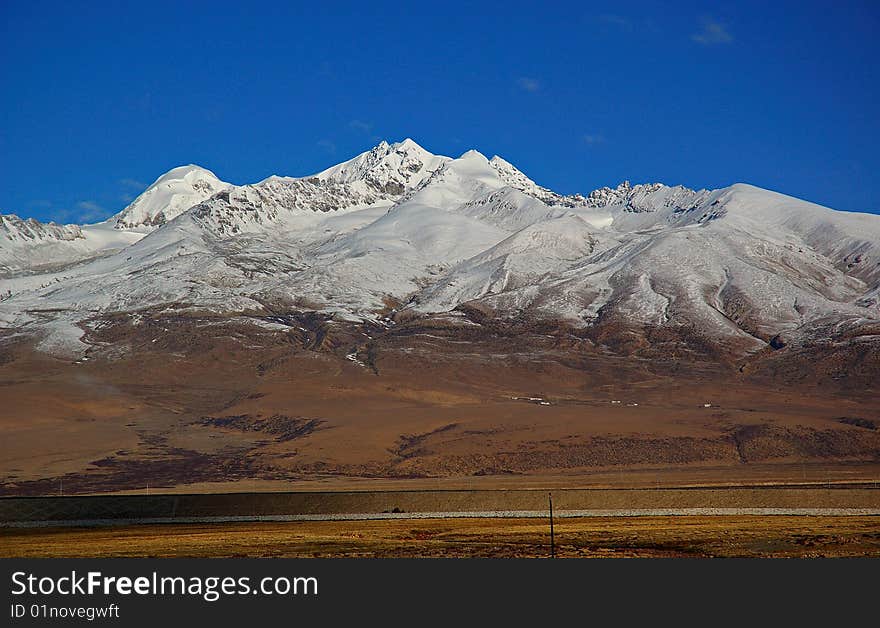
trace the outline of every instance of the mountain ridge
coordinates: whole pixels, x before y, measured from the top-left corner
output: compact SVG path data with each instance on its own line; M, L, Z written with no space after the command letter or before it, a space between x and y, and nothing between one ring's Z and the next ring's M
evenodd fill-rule
M351 321L378 321L387 316L388 302L398 303L393 311L421 317L480 311L481 320L529 318L577 328L631 325L676 329L692 328L735 351L758 351L780 335L807 342L830 322L859 327L880 320L880 217L836 211L742 183L711 191L652 183L601 188L586 195L561 195L542 187L501 157L468 151L457 158L434 155L410 139L393 144L385 142L345 162L306 177L271 177L242 187L220 181L209 170L192 165L175 168L158 179L128 207L104 223L79 230L54 227L65 239L33 247L34 238L9 238L13 227L39 232L40 226L3 217L0 255L7 295L0 307L0 325L69 341L86 319L171 306L233 314L309 310ZM48 303L58 313L34 315Z

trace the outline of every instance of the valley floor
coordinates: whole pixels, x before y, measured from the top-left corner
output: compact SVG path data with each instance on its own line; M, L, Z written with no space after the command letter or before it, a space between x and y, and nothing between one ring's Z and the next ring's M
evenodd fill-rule
M86 333L87 355L78 358L48 357L22 337L12 336L0 343L0 496L23 496L126 493L563 488L779 485L829 486L880 481L880 403L870 356L835 363L833 377L804 358L752 356L733 363L699 354L670 354L658 344L625 356L566 330L543 333L497 327L478 330L426 328L422 322L381 330L302 316L279 332L224 317L209 319L188 315L101 322L100 331ZM768 373L769 363L789 370Z

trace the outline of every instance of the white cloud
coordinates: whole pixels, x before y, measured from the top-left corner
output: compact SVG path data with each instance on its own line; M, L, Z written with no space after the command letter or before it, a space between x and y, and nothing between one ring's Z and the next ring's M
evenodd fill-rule
M356 119L350 121L348 125L350 129L360 132L365 133L369 133L372 129L372 124L365 122L361 120Z
M703 45L714 45L731 43L733 39L732 35L727 31L726 25L709 17L702 18L702 30L691 36L692 40Z
M49 216L50 220L57 223L66 224L72 223L77 224L83 224L99 222L105 219L112 213L104 208L93 200L86 200L75 203L74 208L59 208L52 211Z
M336 151L336 145L331 141L327 139L320 139L316 144L320 149L329 154L334 154Z
M528 77L520 77L517 81L517 85L522 89L528 92L532 92L533 93L539 91L541 88L541 84L537 79Z
M76 203L77 212L76 214L78 222L85 223L102 220L108 216L111 213L94 201L90 200L87 200Z

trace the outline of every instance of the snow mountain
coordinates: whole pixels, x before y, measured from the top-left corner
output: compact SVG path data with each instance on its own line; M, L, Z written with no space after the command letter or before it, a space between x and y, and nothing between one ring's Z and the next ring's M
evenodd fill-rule
M604 329L619 336L658 328L695 335L739 353L846 334L848 338L874 338L880 317L880 216L840 212L742 183L716 190L693 190L656 183L603 188L584 195L561 195L539 185L502 158L469 151L457 158L434 155L409 139L393 144L383 143L350 160L308 177L271 177L250 185L231 185L196 165L177 168L162 176L130 205L105 223L84 227L47 225L7 215L0 220L0 325L17 333L33 333L49 351L83 351L82 332L107 315L146 316L169 309L248 318L256 325L284 313L312 311L344 321L389 324L418 317L445 317L453 324L480 325L488 321L536 321L573 329Z
M179 215L194 205L232 186L220 180L211 172L194 164L175 168L160 177L123 210L105 221L89 225L58 225L54 223L41 223L33 219L23 220L15 215L0 215L0 280L4 276L39 273L110 254L132 244L151 231Z
M220 181L211 171L192 164L175 168L164 174L153 183L130 204L113 218L116 228L121 229L159 226L175 218L194 205L207 199L221 191L230 188L231 184Z

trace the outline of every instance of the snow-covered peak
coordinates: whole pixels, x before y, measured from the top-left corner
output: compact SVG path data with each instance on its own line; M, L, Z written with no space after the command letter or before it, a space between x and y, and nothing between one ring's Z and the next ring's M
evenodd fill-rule
M161 176L129 205L114 217L117 228L155 227L173 219L191 207L232 185L221 181L213 172L193 164L174 168Z
M488 163L495 169L499 177L503 180L510 186L532 197L536 198L549 205L561 204L562 196L536 183L512 164L496 154Z
M201 178L218 179L214 173L207 169L195 164L188 164L173 168L159 177L153 185L158 185L181 179L188 179Z
M401 142L392 144L384 141L372 149L344 162L320 172L312 177L318 180L349 184L360 184L378 192L400 195L416 187L433 174L449 158L435 155L424 149L411 139L407 138Z
M429 178L425 179L419 188L412 194L404 198L424 205L438 208L453 209L461 206L489 192L503 188L508 184L500 177L484 155L475 150L469 150L456 159L447 159Z
M485 162L488 163L488 159L480 152L474 149L470 149L463 153L459 158L461 160L469 161L473 160L481 163Z
M398 148L406 150L419 150L428 153L427 151L411 138L408 137L394 145Z
M529 187L531 186L538 187L536 183L518 169L512 164L498 155L494 155L489 161L490 165L495 168L499 175L513 187Z

